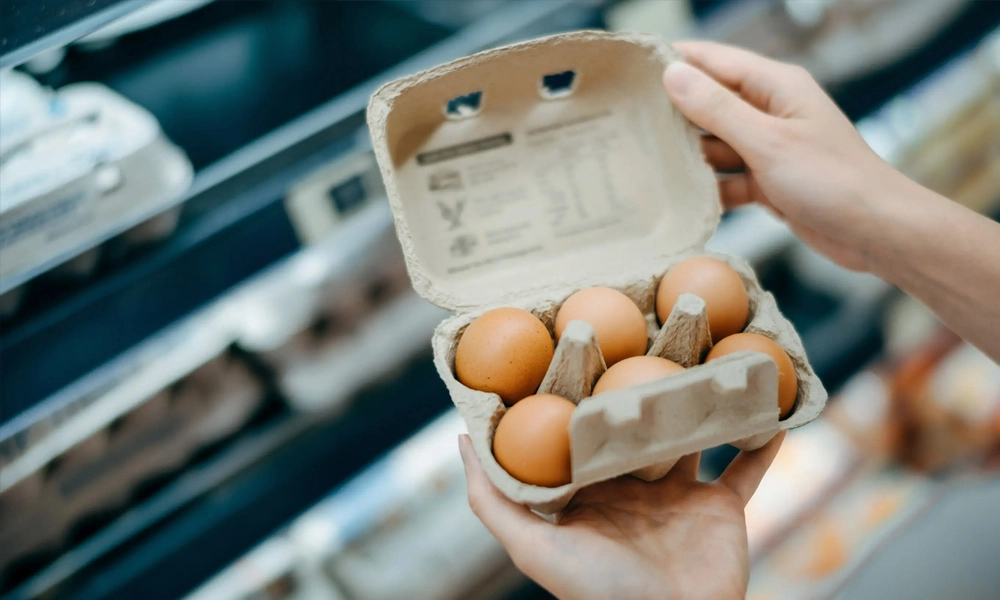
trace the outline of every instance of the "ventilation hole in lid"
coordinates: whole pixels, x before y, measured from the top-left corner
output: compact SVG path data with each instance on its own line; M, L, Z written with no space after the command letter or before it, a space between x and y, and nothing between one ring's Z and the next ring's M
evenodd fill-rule
M461 96L459 96L448 101L445 108L445 112L448 117L454 119L468 118L474 116L480 112L482 96L482 91L477 91Z
M563 72L546 75L542 77L541 92L544 98L558 98L567 96L572 93L576 75L575 71L569 70Z

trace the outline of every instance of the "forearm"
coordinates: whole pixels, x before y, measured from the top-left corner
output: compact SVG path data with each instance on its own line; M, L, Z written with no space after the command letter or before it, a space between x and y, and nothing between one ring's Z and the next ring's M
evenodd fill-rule
M890 183L892 190L880 186L881 203L886 209L875 217L876 228L869 234L871 267L873 272L911 295L931 309L946 326L1000 363L1000 224L936 194L910 181L901 179Z

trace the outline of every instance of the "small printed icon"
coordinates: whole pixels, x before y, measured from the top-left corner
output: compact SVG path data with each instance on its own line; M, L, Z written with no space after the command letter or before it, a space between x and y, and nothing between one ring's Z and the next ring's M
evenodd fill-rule
M429 176L429 191L457 190L461 190L463 187L459 171L451 170L434 173Z
M459 200L450 205L440 201L437 202L442 218L449 223L449 231L454 230L461 227L462 223L461 219L465 204L465 200Z
M477 244L477 241L475 237L471 235L461 235L454 239L450 247L450 251L453 256L460 257L466 257L472 254Z

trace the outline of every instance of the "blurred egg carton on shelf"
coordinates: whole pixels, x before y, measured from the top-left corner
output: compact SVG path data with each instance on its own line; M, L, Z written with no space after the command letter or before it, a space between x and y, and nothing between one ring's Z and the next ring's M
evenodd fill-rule
M180 208L177 204L193 179L193 168L182 151L165 138L154 116L99 83L76 83L52 92L21 72L10 70L0 73L4 93L0 99L0 246L4 259L0 264L0 292L5 316L17 310L18 287L48 270L56 277L85 277L96 269L104 249L100 245L118 234L126 244L139 245L167 237L174 229Z
M20 569L43 556L54 556L68 544L76 544L166 482L200 452L236 434L265 405L266 388L243 359L229 351L233 335L220 319L201 318L162 335L109 368L104 382L79 384L83 391L72 388L38 407L47 415L24 414L0 428L0 512L6 517L0 521L0 587L17 578Z
M376 600L402 598L444 600L502 598L527 581L516 571L503 550L468 507L463 469L455 447L455 438L466 429L456 410L449 410L295 520L290 525L191 594L186 600L241 600L276 588L274 581L291 582L280 587L297 591L269 596L289 600L320 598L349 598L357 600Z
M277 536L267 540L187 596L185 600L348 600L346 596L336 589L325 577L304 565L293 543L284 536Z
M286 205L297 232L309 246L247 288L232 306L240 315L239 345L263 363L273 374L278 390L298 410L327 412L343 407L358 389L390 375L430 345L431 332L447 314L413 294L378 172L370 151L361 151L336 161L292 187Z
M422 351L429 349L429 338L443 316L437 309L411 292L388 301L382 309L358 323L350 330L345 330L321 316L317 323L293 336L281 347L257 356L274 369L278 388L293 407L300 410L325 412L345 408L348 400L361 388L390 376Z

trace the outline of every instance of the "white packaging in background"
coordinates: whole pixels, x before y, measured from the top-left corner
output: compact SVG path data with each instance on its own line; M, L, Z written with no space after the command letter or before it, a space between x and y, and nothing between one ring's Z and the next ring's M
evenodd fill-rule
M0 292L8 290L40 272L60 264L112 236L158 214L174 204L190 184L194 169L181 150L167 140L152 115L99 83L70 84L53 94L13 78L20 97L4 106L2 150L0 154L0 249L5 257L0 266ZM9 82L4 78L5 96Z

